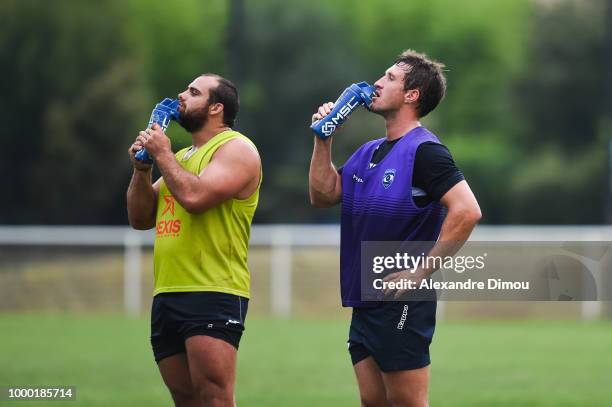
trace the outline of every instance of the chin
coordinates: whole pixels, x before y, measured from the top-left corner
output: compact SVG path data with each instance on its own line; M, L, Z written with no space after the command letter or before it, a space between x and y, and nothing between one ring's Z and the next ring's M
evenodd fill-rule
M382 108L379 106L371 106L370 109L371 112L376 114L383 115L385 114L386 110L387 109Z

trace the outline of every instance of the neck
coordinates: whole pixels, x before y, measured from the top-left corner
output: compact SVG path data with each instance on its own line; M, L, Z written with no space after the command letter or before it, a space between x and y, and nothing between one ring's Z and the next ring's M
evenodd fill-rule
M413 129L419 127L421 125L413 111L406 109L400 109L399 111L392 112L385 117L386 131L386 137L388 141L392 141L401 137Z
M223 123L207 123L204 127L192 133L192 144L194 148L198 148L206 143L218 134L231 129Z

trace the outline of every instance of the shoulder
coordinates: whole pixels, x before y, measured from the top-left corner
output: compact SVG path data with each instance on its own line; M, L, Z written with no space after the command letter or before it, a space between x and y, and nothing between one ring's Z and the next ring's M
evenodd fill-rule
M448 148L444 145L438 142L427 141L418 146L415 155L415 168L417 172L429 172L433 173L439 170L446 169L444 170L457 169L456 164Z
M232 136L220 147L228 148L239 151L256 153L254 154L258 155L258 150L254 142L250 139L242 134L237 132L233 132Z
M436 141L426 141L422 143L417 147L417 155L427 157L441 157L439 156L447 157L451 157L450 150L444 145Z
M221 159L229 161L241 162L245 164L251 164L255 163L259 164L260 159L258 151L254 143L250 139L238 132L232 132L233 134L225 141L219 147L214 154L213 159Z
M228 140L225 144L232 143L239 145L248 146L257 153L257 148L255 144L250 138L239 132L235 131L232 130L229 135Z
M416 155L418 158L423 157L427 158L448 157L452 159L449 149L443 144L441 142L436 135L426 128L420 126L418 139L419 138L420 142L416 150Z

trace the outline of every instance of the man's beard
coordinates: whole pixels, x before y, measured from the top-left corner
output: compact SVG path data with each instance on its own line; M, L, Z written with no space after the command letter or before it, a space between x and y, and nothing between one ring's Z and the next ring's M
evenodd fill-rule
M207 121L208 117L208 103L202 108L196 111L186 112L180 114L179 123L185 130L191 133L195 132L203 128Z

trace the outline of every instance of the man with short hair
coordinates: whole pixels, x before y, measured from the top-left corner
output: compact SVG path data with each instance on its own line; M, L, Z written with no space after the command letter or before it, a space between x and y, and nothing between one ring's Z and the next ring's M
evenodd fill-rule
M431 242L429 256L451 256L459 247L456 243L449 246L440 242L465 242L481 216L479 206L463 175L457 168L447 148L441 144L437 137L421 125L419 120L433 110L445 96L446 84L442 64L430 60L423 54L408 50L399 55L395 62L374 85L376 89L370 110L385 119L386 137L368 142L359 148L340 169L336 170L331 159L332 136L324 141L316 136L309 176L309 192L312 205L316 207L329 207L342 202L340 268L342 304L353 309L348 343L363 406L428 406L429 364L429 349L435 326L436 301L363 301L361 282L361 242L376 241L408 241ZM390 282L407 279L419 282L431 275L435 270L420 267L412 274L406 271L388 275L384 280ZM329 102L322 105L312 117L314 123L330 113L335 104ZM386 290L386 294L398 299L403 294L402 290Z
M155 358L162 376L177 406L233 406L237 348L244 328L249 296L249 274L247 256L251 222L257 206L261 179L261 163L256 147L248 138L232 129L240 105L235 85L216 74L204 74L195 79L186 90L178 95L180 116L179 123L192 135L192 146L173 154L169 139L157 124L141 132L128 150L134 170L127 194L129 224L136 229L156 229L154 252L154 293L151 322L151 341ZM143 147L152 156L162 176L152 184L152 165L135 160L135 153Z

